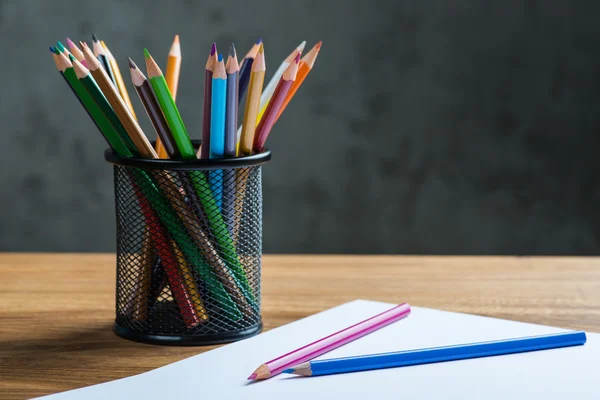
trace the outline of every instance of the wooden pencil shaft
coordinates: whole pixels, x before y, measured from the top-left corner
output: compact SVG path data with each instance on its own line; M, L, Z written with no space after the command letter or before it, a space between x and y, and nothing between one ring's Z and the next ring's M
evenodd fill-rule
M195 278L183 255L174 241L171 240L171 245L178 263L182 278L186 287L194 308L195 308L197 316L199 316L204 321L208 320L208 315L196 283Z
M269 102L267 108L263 117L260 121L257 127L253 147L253 151L256 153L263 152L265 143L272 128L276 120L278 113L293 82L292 80L287 81L282 79L277 86L270 101Z
M136 148L126 132L117 116L93 78L91 74L87 76L79 79L101 111L105 118L109 123L113 129L103 131L107 139L117 154L121 156L133 156L139 154Z
M169 158L178 159L182 158L180 154L169 127L161 111L157 100L147 80L145 80L141 86L134 86L152 124L158 136L161 140L164 146Z
M107 56L103 55L98 55L97 57L110 80L112 84L117 88L116 84L117 86L115 75L109 60L108 60Z
M124 81L119 67L117 62L110 52L109 53L108 60L113 72L117 88L121 96L125 102L133 117L137 120L137 117L135 113L134 108L132 103ZM108 48L105 49L109 52Z
M210 158L210 136L211 114L212 88L212 77L213 71L206 69L204 79L204 91L203 114L202 139L199 158L206 159Z
M225 157L236 157L237 137L238 105L238 72L227 75L227 87L226 110L225 146Z
M90 67L90 71L92 75L121 122L128 135L134 143L140 155L147 158L158 158L158 156L123 100L114 85L110 83L110 80L106 73L95 59L89 48L84 48L84 54Z
M258 115L261 90L264 81L265 71L254 72L253 70L248 91L248 97L246 102L241 139L240 140L240 153L243 155L251 155L253 146L254 136L256 128L256 120Z

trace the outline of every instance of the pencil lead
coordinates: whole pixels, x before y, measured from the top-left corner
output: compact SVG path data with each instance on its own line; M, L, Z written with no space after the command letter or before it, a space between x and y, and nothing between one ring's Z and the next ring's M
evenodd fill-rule
M263 38L261 37L259 37L259 38L256 42L257 45L261 44L263 42Z
M55 51L53 46L49 46L50 53L51 52L55 54Z
M144 56L146 59L150 59L151 57L151 56L146 48L144 48Z
M301 54L299 51L294 59L294 61L296 64L299 63L300 58Z
M66 39L67 43L70 48L75 47L76 47L75 43L69 38L67 37Z
M217 49L216 47L216 43L213 43L211 47L210 55L212 56L216 53Z
M230 47L229 54L229 56L233 58L236 57L236 50L234 44L232 43Z
M251 380L252 380L256 379L257 375L258 374L254 373L252 374L246 379Z
M223 59L223 57L222 53L219 53L218 56L218 60L220 63Z
M136 69L138 68L136 64L134 62L129 56L128 59L128 60L130 68Z
M71 62L73 62L77 59L71 54L69 54L69 58Z
M316 50L320 50L321 47L323 42L321 41L320 41L314 46L318 49Z
M296 371L292 368L288 368L290 369L286 369L281 372L288 374L292 374Z
M58 49L61 53L65 51L65 48L63 44L59 41L57 41L57 47Z
M92 36L93 42L97 42L99 41L98 38L95 33L92 33Z

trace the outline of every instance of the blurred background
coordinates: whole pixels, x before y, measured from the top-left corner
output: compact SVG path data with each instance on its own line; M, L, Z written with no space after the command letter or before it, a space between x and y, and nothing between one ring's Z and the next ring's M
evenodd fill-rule
M600 44L599 3L594 1L382 0L375 1L257 0L252 1L140 0L0 0L0 38L5 52L0 68L4 80L0 97L1 138L0 251L115 251L115 223L111 166L103 160L105 143L56 70L47 47L66 37L90 42L93 32L106 41L125 72L127 55L142 64L144 46L164 68L174 34L181 34L183 59L177 103L192 139L200 138L204 63L213 40L224 54L233 41L241 58L258 37L264 37L268 77L300 41L307 40L307 49L321 39L324 43L315 67L273 131L268 142L274 158L264 169L264 252L273 253L553 254L600 254L600 157ZM129 91L139 116L146 115L131 85ZM155 137L146 117L141 125L151 138Z

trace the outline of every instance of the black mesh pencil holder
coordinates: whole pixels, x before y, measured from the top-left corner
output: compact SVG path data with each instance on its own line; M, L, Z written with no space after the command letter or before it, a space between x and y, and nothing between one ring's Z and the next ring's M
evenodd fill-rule
M104 157L114 165L114 175L117 233L116 317L114 330L119 336L139 342L180 345L203 345L230 342L258 334L262 328L260 313L262 233L262 204L261 165L270 159L270 151L253 156L231 159L180 161L121 158L108 149Z

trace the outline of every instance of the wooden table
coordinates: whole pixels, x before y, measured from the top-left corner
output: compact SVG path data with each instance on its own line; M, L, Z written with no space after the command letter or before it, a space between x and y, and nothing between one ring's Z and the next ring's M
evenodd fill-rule
M265 256L263 278L263 319L267 330L357 298L371 299L395 303L407 301L414 305L590 331L600 332L600 259L590 258L440 257L397 256ZM215 347L167 347L139 344L118 338L111 331L114 316L115 256L99 254L0 254L0 398L23 398L48 394L112 380L140 373L209 350Z

